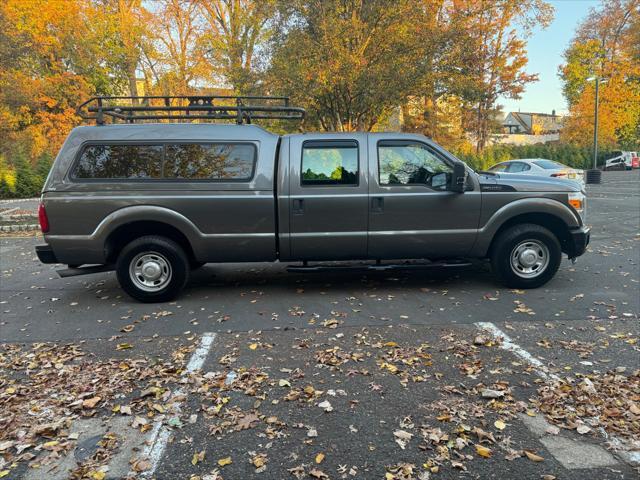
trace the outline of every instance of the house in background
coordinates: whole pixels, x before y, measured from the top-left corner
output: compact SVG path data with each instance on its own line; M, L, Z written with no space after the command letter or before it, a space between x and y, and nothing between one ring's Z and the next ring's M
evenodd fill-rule
M527 112L512 112L508 113L502 123L504 129L504 133L513 134L542 135L558 134L562 128L563 124L563 117L556 114L554 109L551 114Z
M551 114L528 112L509 112L505 117L501 124L503 133L493 134L490 138L490 143L497 144L527 145L542 144L558 141L560 137L560 132L563 126L564 117L556 114L554 109Z

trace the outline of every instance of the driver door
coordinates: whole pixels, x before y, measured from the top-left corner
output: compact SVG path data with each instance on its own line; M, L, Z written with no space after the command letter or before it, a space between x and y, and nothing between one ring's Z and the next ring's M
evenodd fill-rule
M434 145L419 140L393 139L370 134L369 143L369 217L368 250L369 257L377 259L430 258L464 256L471 250L476 238L481 205L480 192L474 190L458 193L447 190L453 171L453 162Z

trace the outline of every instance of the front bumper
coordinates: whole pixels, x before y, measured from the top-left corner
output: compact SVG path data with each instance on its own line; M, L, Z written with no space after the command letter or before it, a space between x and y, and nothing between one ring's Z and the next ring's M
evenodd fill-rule
M584 226L579 228L569 231L569 244L567 250L568 257L571 259L575 258L584 254L588 245L590 241L590 228Z
M54 252L50 245L37 245L35 248L37 256L40 261L45 264L50 264L61 263L57 259Z

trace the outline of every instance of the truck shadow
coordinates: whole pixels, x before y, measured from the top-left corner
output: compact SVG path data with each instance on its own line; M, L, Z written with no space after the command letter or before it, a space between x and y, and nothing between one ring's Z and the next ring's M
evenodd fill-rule
M372 271L368 272L354 271L333 271L293 273L286 272L287 264L267 264L227 265L213 264L207 265L193 272L186 293L193 297L209 291L213 288L217 290L254 289L263 289L289 291L295 291L302 288L306 291L319 291L338 288L343 289L389 287L399 286L409 288L429 287L434 288L469 287L473 285L484 285L484 288L493 288L497 283L492 274L489 266L486 262L478 261L469 267L453 269L443 268L436 268L421 270L410 270Z

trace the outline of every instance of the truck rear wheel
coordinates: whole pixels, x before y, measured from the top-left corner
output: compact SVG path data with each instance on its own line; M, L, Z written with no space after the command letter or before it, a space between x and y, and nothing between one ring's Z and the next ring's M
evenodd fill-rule
M500 233L493 246L491 253L491 261L492 269L499 279L509 288L537 288L547 283L555 274L560 266L562 255L560 243L554 234L544 227L534 224L519 224L511 227Z
M190 263L182 247L172 240L159 236L144 236L134 240L125 246L119 255L116 264L117 277L121 286L126 293L137 300L146 303L170 301L176 297L188 281L190 269Z

